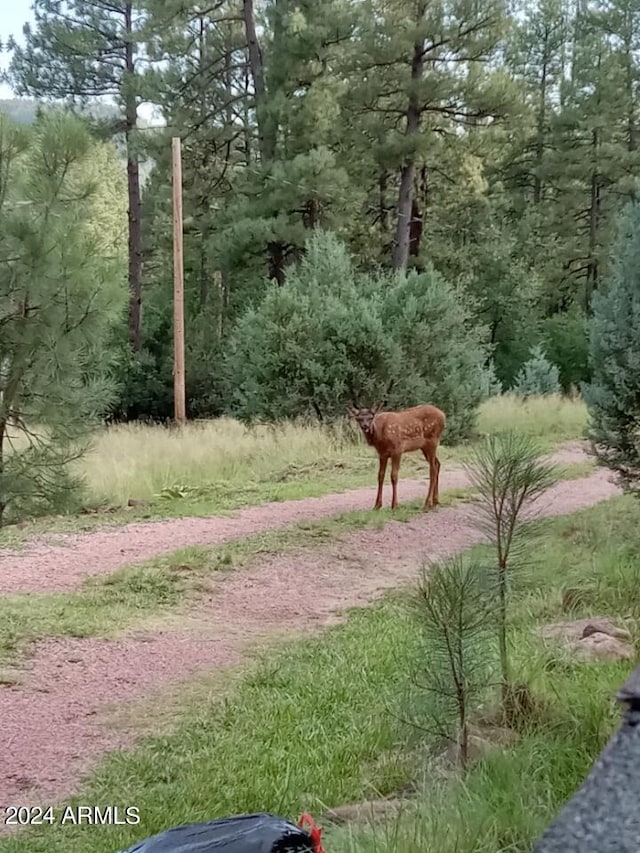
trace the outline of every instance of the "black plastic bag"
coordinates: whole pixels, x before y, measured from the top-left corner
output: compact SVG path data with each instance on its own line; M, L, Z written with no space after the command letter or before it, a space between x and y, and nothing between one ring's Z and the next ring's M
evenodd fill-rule
M232 817L201 823L195 823L172 828L140 842L120 853L324 853L320 841L321 832L307 815L303 815L300 822L307 821L312 825L310 832L285 819L266 813L259 813Z

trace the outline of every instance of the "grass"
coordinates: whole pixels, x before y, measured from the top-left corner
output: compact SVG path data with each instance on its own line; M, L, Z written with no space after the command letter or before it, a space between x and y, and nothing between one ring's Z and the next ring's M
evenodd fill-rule
M224 702L213 700L191 711L188 724L179 733L148 739L142 752L114 754L104 765L80 801L139 806L142 826L136 828L51 826L24 837L0 841L2 851L112 853L139 838L176 823L265 808L294 816L301 802L316 812L321 802L338 802L359 797L364 787L391 791L408 775L401 762L381 762L380 756L390 752L396 743L393 722L382 712L400 689L409 651L406 639L409 633L403 608L386 605L352 617L344 628L330 633L330 642L310 640L288 648L286 658L280 656L257 667Z
M45 637L82 637L113 636L127 629L161 617L188 604L205 588L215 573L246 568L262 556L321 545L354 531L365 529L382 529L388 521L405 522L422 513L422 500L402 504L394 513L388 508L345 513L323 519L302 522L283 528L247 536L213 548L196 547L179 550L134 566L125 567L108 575L89 578L78 592L18 594L0 597L0 666L25 653L30 642ZM460 488L441 493L441 508L452 506L472 498L473 490ZM565 479L586 476L595 463L587 462L563 467L560 472ZM0 684L4 678L0 669Z
M88 579L81 591L64 593L27 593L0 597L0 664L5 663L24 651L28 642L45 637L74 637L113 636L126 627L174 608L196 587L205 570L218 566L206 550L192 548L172 554L166 558L119 570L108 576Z
M82 461L82 469L92 501L124 505L129 498L153 500L164 491L167 501L181 492L186 503L204 502L226 509L263 500L281 500L312 496L332 491L371 484L375 455L350 425L333 429L315 425L285 424L277 427L263 426L250 429L233 420L223 419L191 424L181 431L137 425L116 426L97 435L94 450ZM479 410L478 433L496 432L510 427L544 440L550 447L565 440L579 437L586 421L586 411L583 402L561 398L519 400L512 397L500 397L486 402ZM412 454L403 460L405 475L424 474L424 459ZM460 457L460 448L442 447L443 460L450 461Z
M13 547L29 535L52 530L76 532L143 519L219 514L263 502L306 498L375 484L376 461L374 451L365 444L350 423L336 428L288 423L277 427L263 425L250 429L233 420L226 418L189 424L181 431L154 426L124 425L102 430L96 434L93 448L77 465L86 483L87 507L111 507L113 512L34 521L22 529L11 526L0 532L0 546ZM505 395L486 401L479 409L477 431L480 435L514 428L539 440L543 450L552 450L564 441L581 437L586 421L586 408L580 400L557 397L521 399ZM424 477L426 468L422 455L413 453L402 458L402 477ZM443 464L461 462L466 446L440 448ZM123 510L130 498L146 504Z
M174 731L145 739L136 751L112 754L90 781L77 802L139 807L142 824L134 827L44 827L0 842L1 853L111 853L168 826L246 811L269 810L295 819L303 809L318 815L324 808L392 793L411 780L421 783L422 754L408 748L409 736L398 720L405 691L419 652L418 633L401 596L394 595L379 605L353 612L346 623L321 635L285 645L267 656L222 699L201 693L195 706L186 705ZM535 626L565 617L560 606L564 587L580 587L585 593L583 615L637 616L638 554L640 547L637 502L628 496L573 515L537 523L527 545L528 568L515 574L511 637L517 674L531 684L540 712L522 729L518 745L491 753L472 768L464 784L454 781L444 785L429 775L410 814L382 827L327 832L326 849L332 853L455 853L492 853L531 850L531 844L581 782L619 718L611 698L631 669L631 663L578 663L536 638Z
M543 397L533 397L523 400L512 395L503 395L489 399L480 407L477 427L479 434L491 434L513 429L536 440L550 451L567 440L582 439L587 423L587 409L581 398L570 398L554 395Z

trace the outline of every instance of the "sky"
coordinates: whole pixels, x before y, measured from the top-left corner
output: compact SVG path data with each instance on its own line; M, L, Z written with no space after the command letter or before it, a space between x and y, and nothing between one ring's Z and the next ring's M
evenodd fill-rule
M12 34L17 41L22 41L22 27L27 21L33 22L33 14L31 8L32 0L4 0L0 14L0 40L4 45ZM11 88L6 85L0 85L0 98L12 97ZM0 56L0 69L5 70L7 66L9 57L4 51Z

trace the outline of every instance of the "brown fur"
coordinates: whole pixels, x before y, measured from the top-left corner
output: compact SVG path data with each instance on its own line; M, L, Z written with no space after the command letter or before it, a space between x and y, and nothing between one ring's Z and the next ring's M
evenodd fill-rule
M397 483L401 457L403 453L421 450L429 464L430 474L429 488L424 507L425 511L439 504L439 482L440 462L437 455L437 449L446 424L446 416L439 408L429 405L420 405L398 412L381 412L382 404L376 404L372 409L347 407L348 412L358 424L368 444L376 449L379 458L378 489L374 510L382 507L382 493L388 460L391 459L392 509L397 508Z

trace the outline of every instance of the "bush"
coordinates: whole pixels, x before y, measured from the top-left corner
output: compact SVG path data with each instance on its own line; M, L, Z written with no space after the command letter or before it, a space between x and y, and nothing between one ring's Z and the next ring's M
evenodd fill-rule
M592 380L583 390L590 417L590 436L595 443L604 447L599 453L601 460L624 473L630 473L640 468L640 337L638 333L640 326L640 202L630 202L621 215L613 247L610 277L593 299L593 313L589 328L589 339Z
M558 368L548 360L541 346L538 345L532 348L529 359L522 367L517 376L512 390L519 396L527 397L533 395L549 395L561 392Z
M287 418L312 415L323 420L343 415L345 406L355 400L363 406L382 398L391 409L428 401L443 408L449 420L446 435L449 440L468 434L473 426L475 409L483 397L485 349L481 342L482 330L472 329L462 298L431 269L421 274L367 276L357 273L345 248L332 234L316 232L308 242L304 258L289 273L284 286L268 285L261 301L242 316L230 336L225 371L230 413L244 420Z

